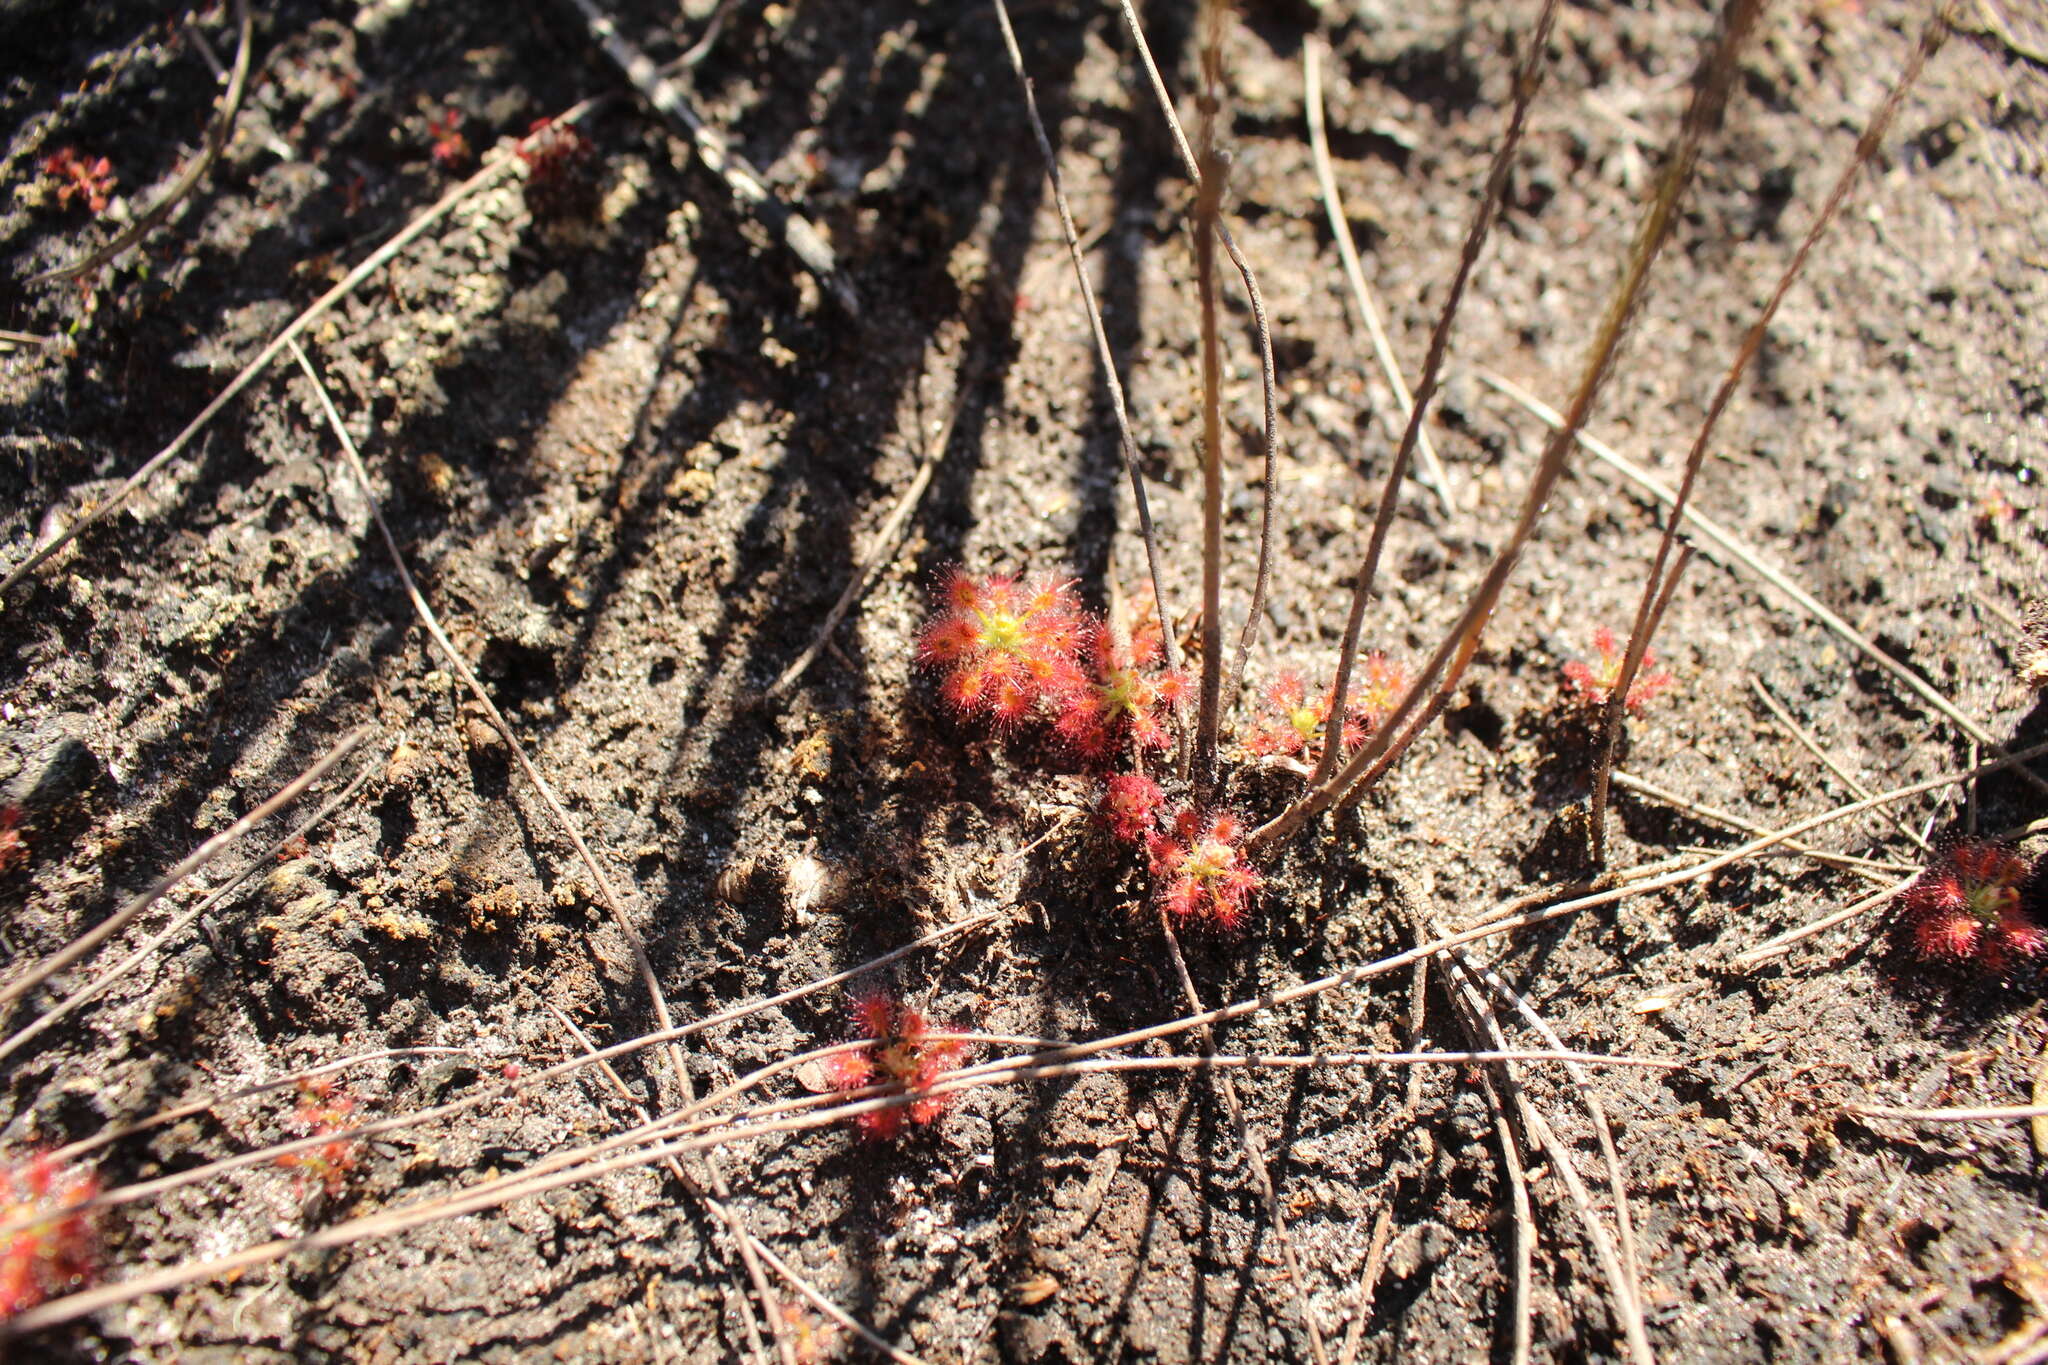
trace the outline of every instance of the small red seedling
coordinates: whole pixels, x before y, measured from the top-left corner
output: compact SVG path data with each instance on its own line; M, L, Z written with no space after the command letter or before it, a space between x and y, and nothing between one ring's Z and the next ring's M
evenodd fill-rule
M1244 740L1245 749L1256 756L1313 756L1320 752L1333 698L1327 693L1310 703L1302 676L1292 671L1280 674L1266 692L1267 705L1276 715L1269 721L1251 728ZM1393 713L1407 685L1405 670L1377 651L1364 657L1351 693L1344 724L1343 747L1346 752L1359 746Z
M1229 812L1205 813L1186 806L1174 816L1169 834L1151 836L1148 845L1157 901L1172 919L1187 922L1209 922L1226 929L1238 926L1263 879L1246 861L1242 847L1245 832L1241 821Z
M1605 625L1594 632L1593 643L1598 659L1597 665L1581 659L1569 660L1563 667L1569 694L1589 707L1604 707L1620 678L1626 649ZM1655 650L1646 649L1638 672L1629 690L1625 705L1631 714L1638 714L1654 699L1676 683L1671 673L1654 670Z
M1073 690L1049 698L1055 709L1055 731L1084 757L1102 759L1121 751L1127 737L1141 749L1164 749L1170 742L1167 718L1186 690L1185 676L1164 666L1163 636L1148 603L1127 640L1112 626L1090 621L1085 651L1093 668Z
M1165 796L1158 784L1142 774L1124 772L1108 779L1099 812L1115 839L1134 844L1144 843L1158 831L1157 817Z
M0 806L0 875L28 864L30 855L29 844L21 828L24 818L23 810L17 805Z
M870 1043L863 1048L837 1053L825 1061L827 1076L835 1089L845 1092L880 1084L894 1084L914 1094L927 1090L958 1066L966 1050L965 1043L931 1038L934 1031L921 1013L881 991L854 997L851 1009L857 1031ZM871 1138L886 1139L897 1137L907 1124L924 1124L936 1120L950 1103L951 1095L924 1095L907 1106L871 1110L855 1116L860 1129Z
M2021 891L2032 870L2029 860L2004 845L1982 840L1962 840L1947 846L1900 898L1896 923L1917 955L1932 962L1973 963L1991 975L2003 975L2019 963L2048 956L2048 931L2028 913Z
M434 140L431 149L431 158L435 165L446 171L457 171L469 162L471 153L469 145L461 130L462 116L458 109L448 108L428 118L428 129Z
M277 1157L278 1165L301 1172L302 1188L316 1181L331 1195L337 1194L350 1173L360 1161L355 1140L338 1137L323 1144ZM327 1135L345 1129L355 1109L355 1100L326 1079L301 1083L298 1090L299 1100L293 1121L313 1135Z
M81 156L73 147L65 147L42 159L42 173L58 182L56 193L59 204L67 206L75 199L81 200L95 216L106 209L117 178L112 174L110 161L107 157L91 158Z
M35 1221L9 1234L0 1250L0 1321L8 1320L56 1295L78 1288L96 1272L97 1227L92 1214L76 1208L99 1192L100 1184L94 1172L59 1164L44 1154L0 1172L0 1222L28 1218Z
M956 569L946 581L947 608L926 627L919 640L919 661L946 672L940 695L964 718L981 718L1000 728L1014 726L1043 704L1075 696L1088 685L1076 655L1090 632L1086 615L1071 595L1070 585L1047 576L1025 584L1001 574L978 578Z
M594 217L598 206L598 161L595 145L573 126L542 119L534 121L516 153L528 170L523 194L534 219L549 221Z

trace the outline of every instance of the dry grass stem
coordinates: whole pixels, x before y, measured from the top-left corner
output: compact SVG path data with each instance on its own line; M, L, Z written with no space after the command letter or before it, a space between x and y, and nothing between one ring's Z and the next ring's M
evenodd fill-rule
M181 453L207 424L312 324L466 200L496 183L520 164L513 146L506 146L486 160L486 164L400 230L281 330L183 430L103 499L51 539L37 547L0 580L0 599L70 542L106 518L164 465ZM552 120L551 126L570 126L585 116L599 101L585 100Z
M129 249L168 218L173 209L193 192L209 173L229 141L245 89L252 51L253 22L248 0L235 0L237 51L231 72L225 74L229 86L220 98L200 154L192 159L169 191L106 244L73 263L47 270L29 278L28 284L37 284L75 279L94 272Z
M344 759L375 730L374 725L362 725L353 730L317 758L307 769L221 832L211 837L143 892L131 898L122 908L64 947L0 988L0 1006L5 1006L90 953L120 931L183 880L206 865L255 826L294 801Z
M1684 813L1751 835L1766 834L1766 828L1735 814L1696 801L1622 770L1614 770L1613 782L1624 789L1668 805ZM1890 881L1886 874L1909 870L1909 865L1895 860L1881 860L1821 849L1797 840L1785 840L1782 845L1783 851L1860 875L1871 881L1881 883Z
M1268 313L1257 276L1229 229L1228 222L1219 216L1215 224L1216 234L1239 275L1252 315L1261 368L1264 433L1262 498L1258 556L1253 593L1226 690L1233 699L1239 694L1249 655L1262 627L1269 584L1278 481L1277 378ZM1188 142L1155 61L1132 0L1119 0L1121 12L1187 176L1197 184L1202 178L1200 163Z
M1435 494L1446 517L1456 513L1447 475L1427 433L1421 430L1418 415L1423 408L1407 385L1372 292L1363 271L1335 177L1327 143L1322 91L1319 38L1311 37L1304 41L1305 106L1313 158L1326 214L1352 296L1369 335L1376 360L1406 424L1417 433L1416 444L1425 482ZM1407 471L1398 459L1388 481L1398 488L1398 478ZM1404 434L1403 448L1411 443Z
M1860 135L1851 156L1786 267L1760 313L1743 338L1695 436L1633 620L1620 671L1606 701L1600 759L1596 766L1591 823L1594 866L1605 864L1607 771L1611 769L1628 698L1667 600L1685 561L1672 562L1675 542L1714 431L1761 346L1781 304L1852 189L1859 174L1880 145L1906 95L1929 58L1939 49L1948 32L1945 17L1937 12L1908 58L1900 75Z
M1778 935L1763 943L1736 955L1731 961L1735 967L1747 970L1784 955L1797 943L1884 905L1911 887L1918 877L1916 873L1869 895L1842 909Z
M1508 122L1493 157L1461 249L1458 267L1432 330L1418 387L1411 401L1404 398L1407 419L1376 508L1368 546L1356 580L1338 656L1324 744L1313 774L1316 783L1327 781L1336 767L1350 702L1350 684L1360 645L1365 611L1410 462L1419 441L1447 512L1452 510L1446 481L1422 425L1439 383L1453 323L1494 222L1544 69L1543 63L1555 17L1556 0L1544 0L1515 76ZM1319 43L1312 39L1305 44L1306 101L1313 153L1339 247L1363 310L1371 308L1346 218L1341 210L1327 148L1321 91ZM1391 376L1399 385L1398 367Z
M1751 687L1774 717L1794 738L1856 797L1868 797L1871 793L1867 786L1841 765L1811 733L1796 720L1760 678L1751 677ZM1895 829L1924 852L1932 851L1928 841L1895 811L1886 808L1882 813Z
M1893 678L1997 756L2004 752L1991 734L1913 670L1898 662L1854 627L1761 558L1753 549L1699 510L1687 506L1682 515L1698 531ZM1676 498L1673 490L1591 433L1581 430L1574 433L1575 439L1587 452L1656 499L1669 504ZM1553 430L1562 431L1565 418L1533 395L1499 375L1475 369L1474 377L1524 408ZM2022 768L2019 775L2038 791L2048 792L2048 781Z
M1323 1334L1314 1312L1310 1287L1295 1247L1265 1155L1262 1140L1249 1123L1233 1080L1226 1070L1214 1070L1209 1074L1238 1140L1281 1253L1284 1270L1308 1338L1311 1358L1319 1365L1328 1365L1329 1357ZM1204 1008L1168 916L1162 911L1159 917L1161 930L1187 1004L1199 1015ZM1203 1054L1213 1054L1217 1048L1213 1032L1206 1024L1196 1031Z
M1762 0L1733 0L1695 79L1693 97L1633 240L1623 271L1588 350L1566 419L1544 450L1513 528L1456 622L1408 688L1390 717L1329 780L1316 786L1248 837L1247 848L1263 847L1284 838L1343 798L1361 796L1367 787L1358 780L1370 770L1383 774L1419 734L1419 727L1401 728L1421 706L1428 689L1436 687L1435 711L1442 708L1479 646L1480 638L1567 461L1567 457L1613 367L1621 341L1639 303L1651 267L1667 237L1709 131L1717 126L1734 84L1739 54L1762 9Z
M745 159L733 151L726 136L703 120L682 90L663 76L655 63L620 34L614 21L590 0L568 0L583 20L589 33L649 106L689 141L704 167L720 180L740 208L761 222L850 318L860 318L860 299L838 264L829 242L804 216L784 203Z
M1135 440L1130 425L1124 392L1057 167L1057 159L1036 103L1034 82L1028 76L1004 0L992 0L1008 56L1022 87L1027 111L1042 156L1096 350L1103 381L1118 428L1122 459L1131 488L1155 603L1162 625L1173 619L1164 590L1155 528L1140 468ZM1180 648L1174 630L1161 631L1169 668L1180 668ZM1174 706L1176 725L1181 727L1184 748L1186 742L1184 707Z
M4 1058L120 980L227 897L251 877L270 866L280 849L309 832L345 804L378 768L375 763L366 763L346 786L303 821L251 858L242 870L141 945L119 963L77 989L0 1044L0 1058Z

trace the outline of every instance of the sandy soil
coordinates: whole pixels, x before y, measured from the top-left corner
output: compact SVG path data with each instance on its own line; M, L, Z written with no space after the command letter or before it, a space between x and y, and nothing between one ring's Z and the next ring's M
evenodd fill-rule
M591 115L599 205L590 221L538 222L516 174L469 200L307 335L420 586L620 888L680 1020L805 984L985 910L1000 916L887 972L935 1020L1013 1035L1094 1038L1186 1013L1134 860L1092 823L1093 776L1027 736L997 744L947 715L912 649L943 567L1067 573L1097 606L1144 573L1110 415L1039 161L990 11L968 4L740 4L688 83L710 120L831 239L863 306L850 320L651 113L621 97ZM360 1064L341 1083L369 1117L490 1093L482 1109L366 1142L332 1194L267 1161L109 1212L101 1278L119 1280L442 1193L617 1131L634 1112L591 1075L509 1092L501 1076L578 1050L550 1006L607 1043L654 1027L629 944L507 749L420 628L304 375L277 363L132 501L9 596L0 619L0 771L28 856L0 876L0 938L17 972L73 939L366 722L368 781L330 820L96 1000L0 1062L0 1136L16 1155L326 1061L396 1047L468 1050ZM1969 1359L2048 1312L2040 1161L2025 1124L1931 1128L1844 1114L1845 1103L2025 1104L2048 1041L2036 979L1986 985L1900 959L1869 915L1750 971L1737 954L1867 893L1861 876L1777 857L1476 946L1573 1046L1683 1064L1589 1072L1625 1161L1649 1343L1665 1360ZM1249 1071L1237 1077L1304 1271L1294 1284L1212 1080L1163 1070L980 1089L895 1143L839 1126L740 1143L716 1157L751 1232L877 1332L927 1360L1309 1359L1303 1306L1335 1343L1370 1290L1359 1359L1510 1359L1515 1237L1507 1171L1478 1070ZM621 82L566 6L264 6L235 139L193 202L89 287L27 284L154 200L198 147L216 88L193 31L155 5L4 5L0 326L46 340L0 343L0 563L11 564L171 438L296 313L478 164L437 165L430 120L453 108L473 152ZM2048 717L2013 681L2014 616L2043 585L2048 253L2043 69L1991 37L1958 34L1929 66L1721 425L1698 505L2006 744L2038 742ZM1229 33L1234 226L1265 287L1280 368L1280 554L1239 723L1283 669L1324 678L1399 416L1342 283L1304 133L1302 42L1328 25L1331 145L1369 275L1412 380L1505 113L1509 73L1534 5L1271 2ZM1577 875L1586 765L1559 668L1631 611L1660 527L1648 498L1581 454L1553 499L1456 704L1367 803L1285 848L1244 928L1186 936L1190 971L1210 1005L1323 977ZM15 1344L22 1360L723 1360L745 1353L747 1282L703 1207L657 1166L132 1301ZM1431 650L1512 522L1544 429L1476 378L1489 371L1562 401L1711 23L1692 7L1567 6L1503 218L1458 324L1434 440L1451 474L1451 508L1410 486L1368 643L1411 663ZM1709 547L1677 592L1659 647L1677 685L1631 727L1625 769L1680 798L1619 797L1621 867L1738 843L1701 805L1769 827L1970 763L1968 737L1729 555ZM1593 426L1631 458L1672 478L1723 368L1918 33L1917 7L1801 0L1771 14ZM1199 582L1198 364L1187 185L1112 6L1023 2L1016 13L1122 369L1176 606ZM1538 1238L1530 1278L1538 1359L1626 1358L1613 1297L1560 1173L1524 1144ZM1228 1025L1222 1047L1288 1053L1409 1046L1413 975L1404 970ZM92 1160L119 1187L300 1135L289 1088L107 1145ZM1246 610L1256 538L1260 390L1248 314L1229 292L1230 629ZM699 1090L849 1033L837 989L691 1039ZM880 577L797 688L768 703L936 440L936 475ZM2009 773L1902 804L1905 831L2003 830L2043 815L2043 796ZM245 841L88 961L10 1005L10 1034L263 853ZM1612 1224L1593 1128L1556 1068L1519 1069ZM39 163L63 145L110 160L119 201L101 215L56 199ZM708 4L615 10L658 62L698 40ZM1145 5L1147 28L1177 93L1195 70L1188 6ZM1911 862L1908 833L1872 814L1815 835L1827 849ZM1278 811L1294 779L1233 759L1229 799L1254 818ZM1421 1044L1463 1048L1439 971L1422 994ZM642 1099L681 1099L652 1052L620 1064ZM1762 706L1771 690L1848 776L1831 775ZM815 1359L873 1354L806 1313ZM216 7L193 24L225 63L232 16Z

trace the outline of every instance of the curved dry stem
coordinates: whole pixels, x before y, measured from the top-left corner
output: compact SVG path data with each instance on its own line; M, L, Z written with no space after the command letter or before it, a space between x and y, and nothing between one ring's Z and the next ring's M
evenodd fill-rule
M1118 429L1123 463L1131 486L1169 668L1179 670L1180 653L1163 587L1156 533L1139 465L1135 438L1131 430L1124 393L1057 167L1056 157L1036 104L1034 83L1027 75L1004 0L993 0L1008 56L1023 88L1027 111L1039 146L1095 345L1103 379ZM1175 701L1173 713L1184 744L1187 736L1183 703Z
M104 992L266 866L281 848L306 834L345 804L376 770L375 764L366 764L348 784L310 816L248 861L248 866L92 982L83 985L0 1044L0 1060L9 1055L66 1016Z
M279 791L204 843L140 894L130 899L121 909L59 951L0 988L0 1006L5 1006L88 954L135 919L181 881L204 866L253 827L299 797L359 745L376 727L370 723L352 730Z
M39 546L0 579L0 600L57 552L112 513L163 466L183 451L204 427L306 329L463 202L495 183L519 164L512 145L501 150L494 158L393 236L279 332L186 427L104 499L50 540ZM552 120L550 127L576 123L601 101L587 99Z
M1849 159L1758 316L1745 335L1708 408L1688 454L1669 516L1633 619L1620 673L1606 702L1591 808L1594 866L1604 863L1607 774L1612 766L1629 694L1662 614L1658 602L1667 601L1683 562L1671 564L1675 541L1715 428L1758 352L1782 302L1855 185L1855 180L1881 143L1905 97L1929 59L1940 49L1949 31L1945 13L1938 12L1925 28L1899 77L1861 133Z
M161 224L178 204L188 197L211 170L228 143L243 96L252 52L253 23L248 0L235 0L238 33L237 50L227 89L209 129L203 149L165 194L111 241L76 262L39 273L26 282L32 284L70 280L89 274L122 254Z
M1562 427L1546 446L1514 527L1458 619L1388 719L1335 775L1310 790L1247 839L1248 850L1286 838L1348 793L1369 768L1383 774L1421 732L1414 726L1402 732L1398 747L1393 742L1397 730L1422 704L1422 696L1442 677L1438 696L1447 696L1459 680L1545 506L1614 363L1622 339L1640 301L1649 271L1669 233L1708 133L1719 124L1734 83L1739 52L1761 13L1764 0L1733 0L1695 79L1692 99L1631 246L1627 260L1582 367L1581 377Z
M1356 578L1336 670L1323 750L1316 764L1313 782L1327 781L1337 765L1349 703L1349 685L1360 647L1364 615L1409 463L1419 440L1427 461L1435 460L1421 424L1439 383L1450 330L1495 218L1543 71L1542 61L1555 20L1556 0L1545 0L1514 78L1513 102L1505 132L1496 150L1463 243L1449 293L1433 327L1418 388L1407 406L1406 424L1379 498L1364 560ZM1363 290L1363 281L1331 171L1323 122L1318 45L1312 40L1305 45L1306 97L1312 147L1339 246L1356 289ZM1447 513L1451 509L1447 488L1439 482ZM1361 294L1361 307L1369 306L1369 299Z

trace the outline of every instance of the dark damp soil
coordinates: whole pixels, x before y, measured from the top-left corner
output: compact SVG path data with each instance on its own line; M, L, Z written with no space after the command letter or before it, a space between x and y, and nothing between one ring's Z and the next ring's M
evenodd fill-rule
M1095 1037L1185 1013L1134 865L1092 829L1090 780L1025 737L995 746L946 715L911 649L942 567L1065 572L1098 605L1143 576L1128 486L1038 157L990 10L973 4L743 3L687 80L710 120L830 238L864 304L855 321L820 294L649 111L621 98L594 113L595 216L538 222L516 176L473 198L316 325L307 337L421 586L628 898L679 1018L804 984L982 909L1005 918L894 967L895 988L936 1018L1014 1034ZM607 1042L653 1027L630 955L567 843L417 624L305 377L274 365L126 506L12 594L0 615L0 769L28 854L0 877L0 944L18 971L91 926L361 723L375 724L369 781L308 843L3 1065L0 1136L15 1155L341 1056L425 1045L472 1051L365 1064L345 1082L361 1113L417 1110L575 1051L549 1004ZM1844 1115L1845 1103L2026 1104L2048 1041L2037 982L1974 983L1888 954L1881 919L1857 919L1752 972L1735 955L1867 893L1861 876L1778 857L1478 946L1574 1046L1679 1060L1679 1070L1593 1072L1626 1163L1650 1342L1666 1360L1971 1359L2040 1312L2043 1178L2026 1124L1919 1127ZM926 1360L1304 1360L1300 1293L1334 1338L1377 1270L1360 1359L1507 1360L1514 1253L1507 1178L1476 1074L1440 1068L1242 1074L1308 1283L1293 1285L1211 1083L1170 1071L984 1089L892 1145L837 1128L753 1141L720 1158L749 1226L836 1302ZM221 166L163 230L85 287L27 284L154 200L201 145L230 12L6 3L0 326L39 340L0 342L0 562L10 564L170 440L282 325L477 164L430 154L451 109L473 153L619 81L567 6L263 5L248 96ZM1932 63L1767 339L1714 444L1698 506L2007 744L2038 741L2048 717L2012 680L2017 614L2043 588L2048 76L1993 37L1957 35ZM1233 225L1263 281L1281 370L1278 567L1242 716L1284 668L1324 678L1398 418L1340 275L1303 128L1303 39L1328 23L1330 142L1366 268L1411 379L1451 273L1533 4L1251 4L1228 38ZM1581 454L1554 496L1453 708L1364 806L1285 849L1242 930L1188 936L1191 971L1211 1004L1318 977L1409 946L1402 902L1447 925L1577 874L1587 765L1559 668L1631 612L1660 525L1647 496ZM110 1309L16 1347L23 1360L722 1360L744 1353L743 1284L702 1211L665 1172L644 1169ZM1412 664L1431 650L1514 518L1544 430L1475 377L1494 371L1557 403L1570 387L1711 20L1691 6L1566 6L1504 215L1461 316L1434 436L1453 506L1409 488L1368 643ZM1770 16L1593 426L1629 457L1673 479L1715 383L1913 40L1918 11L1868 0L1802 0ZM1678 591L1658 647L1677 684L1630 727L1630 774L1769 828L1853 799L1763 708L1768 687L1849 777L1881 790L1966 766L1968 738L1746 568L1710 545ZM1199 583L1198 364L1186 182L1111 6L1025 1L1016 14L1120 361L1175 605ZM332 1198L265 1164L115 1211L103 1226L110 1281L441 1192L613 1132L631 1112L592 1078L371 1142ZM1619 1358L1613 1303L1560 1177L1531 1150L1537 1355ZM1407 1046L1412 975L1404 970L1224 1028L1226 1048L1294 1052ZM1248 313L1232 288L1227 307L1229 630L1248 600L1257 525L1259 387ZM126 1185L297 1134L288 1091L108 1146L100 1178ZM835 991L693 1039L700 1088L846 1033ZM937 437L944 453L905 538L802 685L767 705ZM1904 804L1910 831L2001 830L2042 816L2041 794L2008 774ZM1615 861L1642 864L1737 840L1695 809L1622 792ZM630 3L615 17L661 63L697 42L711 6ZM8 1033L197 901L182 889L97 956L14 1005ZM118 176L107 212L58 201L39 163L68 145ZM1526 1081L1598 1191L1597 1150L1569 1084L1537 1067ZM1195 71L1190 6L1141 7L1176 92ZM1906 834L1874 814L1816 834L1826 848L1910 861ZM1237 762L1230 795L1251 816L1277 811L1292 780ZM1432 974L1421 1042L1465 1046ZM635 1057L623 1075L652 1099L670 1080ZM870 1354L820 1325L818 1359ZM197 880L215 886L256 852L242 845Z

